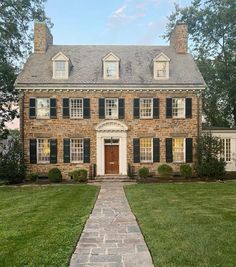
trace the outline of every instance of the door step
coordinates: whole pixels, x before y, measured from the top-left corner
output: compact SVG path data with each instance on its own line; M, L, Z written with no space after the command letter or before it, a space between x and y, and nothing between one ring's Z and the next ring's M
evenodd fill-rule
M89 180L90 183L97 182L135 182L135 180L134 179L130 179L127 175L100 175L102 176L98 176L93 180Z

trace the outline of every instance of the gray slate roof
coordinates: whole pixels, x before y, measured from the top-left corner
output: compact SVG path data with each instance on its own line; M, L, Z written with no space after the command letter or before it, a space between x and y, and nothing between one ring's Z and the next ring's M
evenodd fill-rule
M97 85L102 84L128 84L143 85L147 84L160 85L204 85L204 80L193 59L190 54L176 54L174 48L170 46L149 46L119 45L51 45L45 54L31 54L26 63L23 70L19 75L16 82L17 87L23 84L47 85L54 84L77 85L88 84ZM69 80L58 80L52 79L52 63L51 59L60 51L69 57L73 66L70 72ZM120 79L115 81L104 80L103 76L102 59L111 52L120 58ZM170 58L170 80L157 80L153 79L153 59L162 52Z

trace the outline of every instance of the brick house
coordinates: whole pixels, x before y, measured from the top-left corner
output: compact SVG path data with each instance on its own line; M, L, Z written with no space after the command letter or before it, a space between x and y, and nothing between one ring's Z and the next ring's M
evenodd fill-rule
M53 167L57 167L62 171L64 178L68 178L68 172L79 166L87 169L91 172L96 169L96 175L127 175L130 168L136 172L141 166L146 166L154 172L159 164L166 163L171 164L175 171L179 171L179 165L186 162L192 164L195 159L195 145L197 136L201 133L201 92L206 85L192 57L187 50L188 37L187 26L181 23L177 24L171 35L169 46L103 45L53 45L53 38L45 23L36 23L34 37L34 51L28 59L16 82L16 87L21 93L20 111L21 115L21 135L24 152L24 160L29 172L46 172Z

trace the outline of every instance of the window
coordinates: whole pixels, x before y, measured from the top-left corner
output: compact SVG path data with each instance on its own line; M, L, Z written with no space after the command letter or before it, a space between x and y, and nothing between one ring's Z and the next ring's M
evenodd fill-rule
M64 78L66 75L66 62L64 61L55 61L55 77L59 79L62 78Z
M37 139L37 160L38 158L37 162L40 163L50 163L50 140L48 139Z
M153 99L140 99L140 118L152 118L153 116L152 112L153 110Z
M36 117L40 119L45 119L50 118L50 99L48 98L37 98L36 101Z
M161 53L153 59L154 63L153 72L154 70L154 79L161 80L165 79L169 79L169 65L170 59L163 53Z
M152 138L141 138L140 141L140 162L152 162L153 158L153 154L152 150L153 152Z
M173 161L176 162L183 162L185 161L184 144L185 139L183 138L173 138Z
M56 79L68 79L69 73L69 66L71 66L71 62L70 59L61 52L59 52L52 58L53 66L53 78Z
M167 62L163 62L165 61L161 62L156 62L156 77L162 77L162 78L167 76Z
M105 99L105 112L106 118L117 119L118 117L118 99Z
M173 98L172 101L172 117L175 118L185 118L185 99L183 98Z
M71 156L70 154L71 162L75 163L78 162L83 162L83 139L70 139L70 150Z
M70 117L73 118L83 118L83 99L70 99Z
M225 162L230 162L231 160L231 139L221 139L222 143L222 154L221 156Z
M109 79L113 80L115 79L119 79L119 63L120 59L112 53L110 53L104 57L103 60L103 75L104 79Z

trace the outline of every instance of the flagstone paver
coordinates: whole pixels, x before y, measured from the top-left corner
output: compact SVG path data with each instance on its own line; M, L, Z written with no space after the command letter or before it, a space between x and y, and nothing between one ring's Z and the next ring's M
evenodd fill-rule
M107 182L101 184L101 189L92 213L87 221L84 229L70 262L70 267L136 267L153 267L152 259L137 222L130 208L124 192L122 183Z

